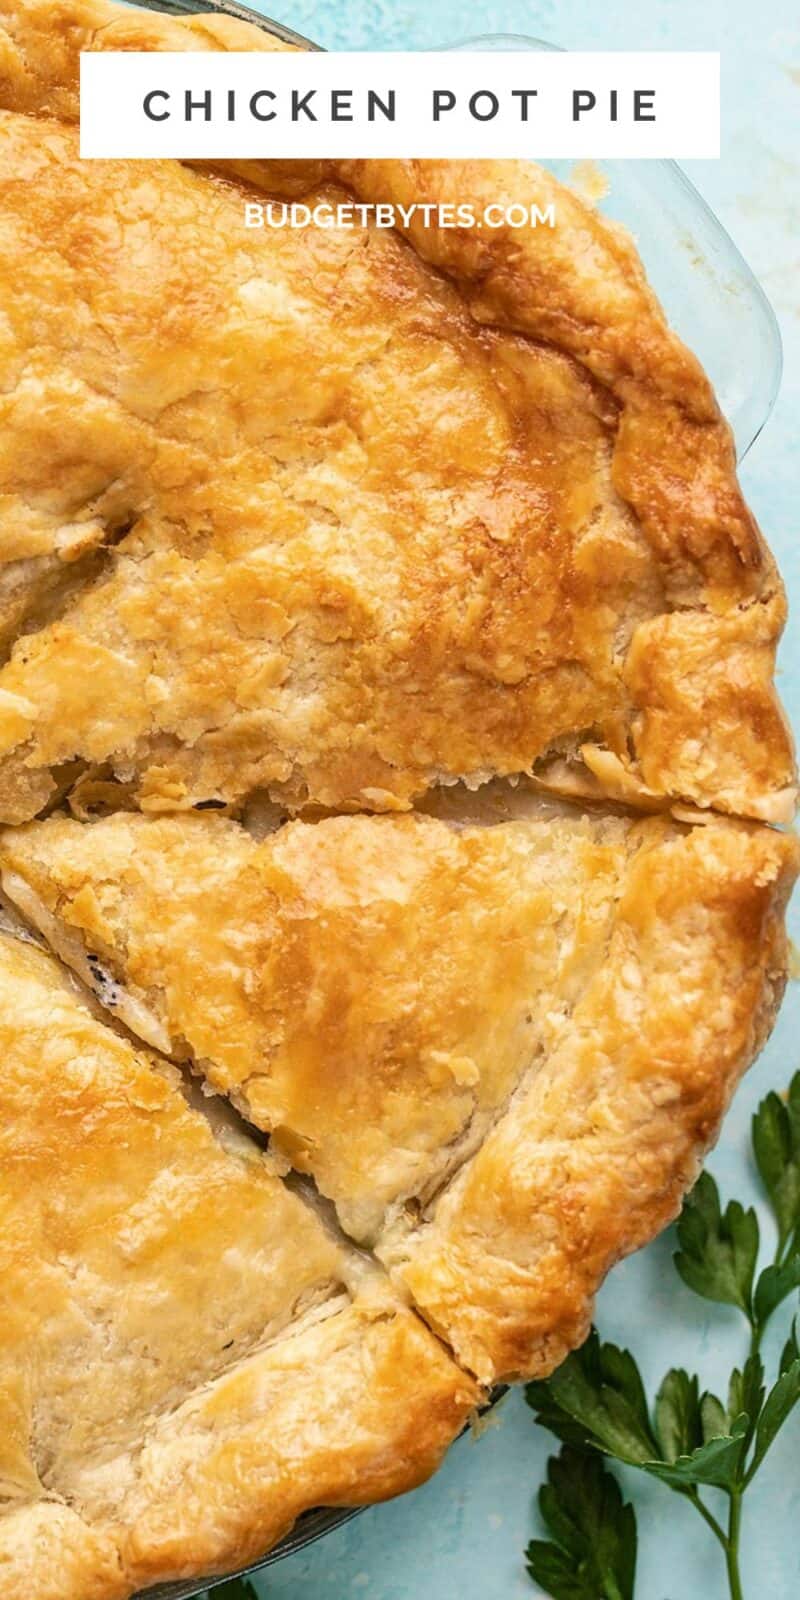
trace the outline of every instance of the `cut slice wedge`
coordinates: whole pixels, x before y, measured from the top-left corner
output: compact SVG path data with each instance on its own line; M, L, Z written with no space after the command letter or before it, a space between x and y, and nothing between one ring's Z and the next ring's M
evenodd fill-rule
M403 1307L382 1274L333 1237L315 1212L271 1172L260 1149L239 1135L233 1142L187 1104L176 1068L147 1056L96 1018L50 956L7 935L0 935L0 1201L4 1224L0 1252L4 1305L0 1328L0 1583L5 1600L86 1600L127 1595L153 1579L210 1573L259 1555L310 1505L370 1501L411 1486L433 1469L480 1395L413 1313Z
M442 798L439 816L329 818L316 823L293 822L257 841L240 825L218 816L152 819L121 813L88 825L60 816L3 834L0 853L4 891L124 1023L190 1064L266 1133L279 1163L311 1175L352 1237L372 1246L469 1368L488 1380L550 1367L585 1329L593 1293L612 1260L648 1237L672 1214L716 1128L735 1080L755 1053L775 1010L786 971L782 908L798 864L795 841L768 829L718 820L693 828L655 819L590 814L495 789L475 802Z
M4 890L125 1025L168 1055L185 1058L251 1122L272 1136L272 1152L312 1177L352 1237L373 1246L404 1205L424 1203L478 1147L526 1073L551 1045L605 951L629 857L649 835L619 817L588 817L531 801L532 816L493 827L453 825L434 816L344 817L290 823L258 842L239 824L215 814L155 819L122 812L88 825L60 817L3 834L1 856Z

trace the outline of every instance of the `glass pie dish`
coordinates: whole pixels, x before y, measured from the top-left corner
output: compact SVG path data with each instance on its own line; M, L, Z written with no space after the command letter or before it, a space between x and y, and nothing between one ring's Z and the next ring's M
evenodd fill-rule
M743 458L771 414L782 376L782 346L777 322L768 299L734 242L680 167L672 161L628 161L579 163L551 161L542 163L563 182L572 183L605 214L626 226L634 237L652 285L680 337L699 358L712 381L722 409L733 428L739 461ZM248 21L281 40L308 49L320 48L291 29L231 0L133 0L142 7L178 15L218 11ZM477 37L442 46L456 50L507 51L551 51L557 46L528 36L498 34Z
M739 456L743 456L769 416L780 381L781 351L777 326L767 300L739 252L682 172L673 163L606 163L578 174L565 163L550 163L558 177L588 185L603 210L629 227L636 237L648 274L678 332L705 364L734 430ZM298 35L229 0L137 0L151 9L179 14L220 11L249 21L281 40L313 48ZM254 1571L300 1549L356 1514L354 1510L320 1510L305 1514L290 1534L262 1561L248 1571ZM495 36L452 46L460 49L525 50L550 48L541 42L517 37ZM185 1600L203 1593L209 1585L193 1579L147 1590L147 1600Z

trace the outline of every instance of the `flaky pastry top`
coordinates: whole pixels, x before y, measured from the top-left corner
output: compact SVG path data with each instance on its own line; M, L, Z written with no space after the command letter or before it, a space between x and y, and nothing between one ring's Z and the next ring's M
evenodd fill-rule
M212 1573L259 1554L313 1503L376 1499L412 1485L430 1472L480 1394L377 1273L366 1270L307 1203L271 1172L262 1151L222 1117L215 1128L187 1099L178 1073L104 1025L51 956L3 932L0 936L0 1279L0 1589L7 1600L120 1600L156 1577Z
M4 892L125 1025L180 1058L270 1135L273 1158L313 1177L350 1235L370 1245L466 1365L487 1382L548 1370L586 1331L594 1292L609 1266L673 1215L740 1075L760 1046L781 995L787 961L782 912L800 857L796 840L761 826L716 819L692 828L655 818L585 815L519 793L498 817L344 817L286 824L257 842L237 823L216 816L155 819L124 812L88 824L57 816L3 833L0 867Z
M0 294L8 319L3 451L5 632L12 652L0 675L0 815L13 823L38 813L68 777L69 763L112 771L145 810L181 809L212 798L235 803L260 785L291 806L397 810L440 782L533 771L553 787L661 808L677 800L777 820L791 813L794 764L771 678L784 607L781 585L736 483L732 439L701 368L666 325L629 237L543 171L527 163L244 163L226 171L164 163L78 162L75 125L78 48L272 48L268 35L224 19L180 20L120 10L102 0L22 0L4 13L0 182L6 226L0 252ZM432 227L245 231L242 186L277 194L417 201L556 200L556 228L471 232Z

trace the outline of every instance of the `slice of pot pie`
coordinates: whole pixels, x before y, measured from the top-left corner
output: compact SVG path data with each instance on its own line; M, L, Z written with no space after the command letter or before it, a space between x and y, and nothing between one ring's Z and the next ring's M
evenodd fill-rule
M30 819L87 768L120 781L144 809L163 811L215 800L236 804L259 785L290 806L398 810L441 782L531 772L551 787L663 808L676 800L774 820L790 815L794 786L791 748L771 679L784 608L781 585L736 484L732 442L704 374L665 324L628 237L534 166L514 163L308 163L247 163L238 175L165 163L78 161L76 84L79 49L270 48L263 32L211 19L182 21L89 0L5 0L0 39L0 276L4 347L0 625L10 654L0 673L0 820ZM554 230L244 230L242 172L268 194L305 188L306 196L416 201L557 198Z
M586 815L521 796L497 801L490 795L465 821L452 798L444 817L345 817L291 822L257 841L237 823L217 816L154 818L123 812L90 824L59 817L5 831L0 846L3 891L127 1026L191 1065L270 1135L278 1160L312 1176L352 1236L372 1247L466 1366L487 1382L548 1370L586 1332L595 1290L613 1260L651 1236L677 1209L737 1080L763 1041L781 994L785 971L784 904L799 862L796 841L769 829L718 819L693 829L658 819Z
M97 1019L50 956L4 933L0 937L0 1284L0 1590L4 1600L120 1600L155 1578L209 1574L256 1558L307 1506L378 1500L427 1476L479 1397L477 1388L371 1268L334 1238L309 1206L270 1172L259 1147L222 1121L217 1129L185 1100L176 1068L148 1056Z

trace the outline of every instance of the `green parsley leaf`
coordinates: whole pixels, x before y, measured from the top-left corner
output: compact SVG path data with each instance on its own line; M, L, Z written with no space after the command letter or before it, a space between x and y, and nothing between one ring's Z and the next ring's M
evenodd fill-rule
M584 1450L598 1445L590 1431L566 1412L551 1392L552 1377L546 1380L532 1380L525 1385L525 1396L527 1403L535 1413L536 1422L547 1429L558 1439L577 1450Z
M728 1430L732 1435L740 1418L744 1418L746 1444L751 1442L764 1400L764 1368L760 1357L756 1351L749 1356L742 1370L733 1369L729 1385L727 1412Z
M531 1540L526 1551L528 1573L555 1600L633 1600L637 1549L636 1523L632 1507L624 1502L617 1482L598 1457L563 1446L559 1455L548 1462L548 1481L539 1492L539 1507L552 1541Z
M703 1443L711 1439L728 1435L728 1415L727 1410L716 1396L708 1392L701 1397L700 1405L703 1433Z
M664 1463L671 1464L681 1458L692 1457L701 1446L717 1440L745 1437L749 1442L759 1416L764 1398L763 1365L759 1356L755 1354L746 1361L743 1370L734 1369L730 1381L727 1408L711 1393L699 1394L698 1379L677 1368L668 1372L658 1392L655 1405L656 1433ZM714 1451L711 1459L716 1460L720 1452Z
M754 1453L748 1476L748 1481L756 1472L780 1428L800 1398L800 1359L795 1359L782 1372L766 1399L756 1432Z
M682 1455L672 1462L651 1461L643 1464L645 1471L675 1488L682 1489L704 1485L727 1489L736 1488L740 1482L742 1465L747 1446L748 1419L743 1415L736 1419L729 1435L712 1438L689 1454Z
M759 1245L758 1221L752 1208L745 1210L738 1201L731 1201L722 1214L717 1186L710 1174L702 1173L686 1201L677 1225L677 1234L680 1247L674 1258L677 1269L686 1284L695 1292L709 1300L736 1305L750 1318L752 1314L752 1286Z
M539 1588L556 1600L598 1600L599 1591L589 1577L576 1570L576 1563L553 1543L541 1540L530 1540L526 1550L526 1564L529 1575Z
M780 1264L770 1264L761 1272L757 1281L754 1298L754 1309L756 1318L761 1326L765 1325L774 1310L792 1291L800 1286L800 1253L795 1252Z
M650 1423L645 1392L636 1364L630 1353L610 1344L601 1344L594 1329L583 1346L569 1356L549 1379L527 1384L526 1397L539 1421L568 1443L590 1445L631 1464L641 1464L659 1453Z
M226 1581L215 1587L208 1597L208 1600L258 1600L256 1591L251 1582L245 1578L235 1578Z
M698 1380L696 1376L691 1377L682 1369L672 1369L665 1377L657 1394L654 1411L655 1429L661 1455L666 1462L673 1462L680 1456L689 1455L704 1442L705 1437L700 1405Z
M792 1363L800 1358L800 1345L798 1347L796 1318L792 1324L790 1333L782 1352L779 1368L779 1373L782 1375Z
M771 1204L778 1225L780 1245L782 1250L794 1231L800 1228L800 1071L791 1081L785 1105L776 1092L771 1092L760 1104L752 1122L752 1141L757 1167Z

